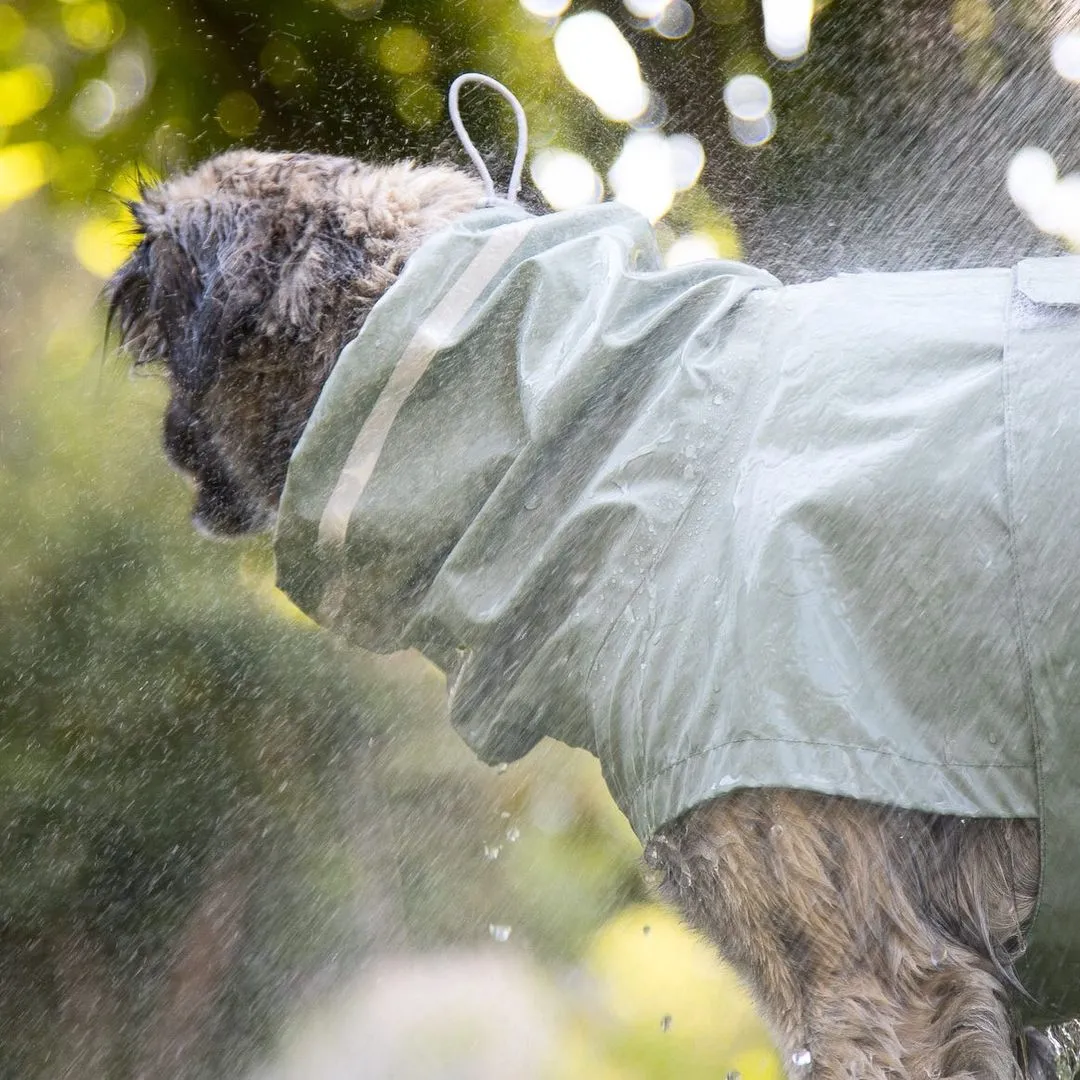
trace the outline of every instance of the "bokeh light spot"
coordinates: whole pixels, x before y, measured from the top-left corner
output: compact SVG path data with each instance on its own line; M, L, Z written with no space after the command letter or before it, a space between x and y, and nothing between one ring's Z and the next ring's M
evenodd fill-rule
M55 163L55 153L46 142L30 142L10 145L0 148L0 212L32 194L48 182Z
M814 10L814 0L762 0L762 12L764 24L766 46L778 59L786 61L796 60L806 54L809 48Z
M1058 74L1069 81L1080 82L1080 32L1075 31L1058 35L1052 44L1051 55L1053 67Z
M106 77L116 96L117 107L119 111L128 111L136 107L144 98L150 88L152 80L151 66L148 57L138 50L132 49L116 48L110 56L106 72Z
M443 94L432 85L418 81L410 81L404 85L400 86L395 96L395 110L408 127L415 129L421 129L433 126L442 118L445 106Z
M775 133L776 123L774 113L770 112L763 117L751 120L747 120L732 116L729 121L729 129L733 138L743 146L752 147L761 147L770 141Z
M8 4L0 4L0 51L8 52L18 47L22 41L25 34L26 26L24 18L15 8Z
M277 87L290 87L303 79L308 73L306 62L302 52L293 42L283 38L271 38L262 49L259 60L260 66L270 82Z
M104 131L111 122L116 111L116 96L111 86L102 79L92 79L85 83L75 96L72 103L71 112L75 121L87 134L96 135Z
M672 2L672 0L623 0L624 6L630 15L638 19L651 21L660 17Z
M609 171L608 177L616 199L630 206L654 222L658 221L671 207L676 191L667 139L659 132L633 132L627 136L621 152Z
M564 19L555 32L554 41L556 56L567 78L581 92L591 99L604 114L612 120L629 121L641 115L648 105L649 93L642 80L636 54L613 21L598 11L586 11Z
M1058 179L1058 170L1053 158L1048 152L1038 147L1029 146L1023 148L1014 155L1008 167L1006 178L1008 192L1016 205L1030 215L1035 213L1040 205L1050 197Z
M84 0L78 3L64 5L61 10L61 21L68 40L78 48L88 51L96 51L106 48L120 37L123 31L124 20L121 10L104 0Z
M636 130L658 129L668 122L671 115L665 99L660 94L650 90L648 94L648 103L644 112L630 121L629 124Z
M708 234L701 232L694 232L680 237L669 247L665 255L665 265L672 267L719 258L720 254L718 245Z
M430 44L427 38L413 27L403 25L389 28L379 39L377 50L378 59L381 66L392 73L399 75L408 75L417 73L426 66L430 55Z
M954 31L965 43L972 44L986 41L993 32L995 19L991 5L984 0L954 0L950 15L951 23Z
M768 83L757 75L743 74L734 77L728 81L723 90L723 98L725 105L732 117L742 121L759 121L768 115L772 106L772 92Z
M556 210L565 210L600 201L603 193L602 181L590 163L580 155L569 151L551 148L541 151L534 156L530 164L530 171L534 182L549 205Z
M126 217L107 215L96 215L83 222L76 228L72 242L76 257L82 266L94 275L104 279L109 277L121 264L137 242L138 238Z
M127 162L114 174L109 185L109 190L121 200L130 200L142 197L142 187L146 185L152 186L160 182L162 178L159 172L143 161Z
M34 115L46 105L52 94L52 77L48 68L39 64L30 64L6 71L0 71L0 127L12 127Z
M154 161L168 162L175 168L189 158L189 147L190 127L186 117L174 114L168 117L151 132L144 145L144 153Z
M694 26L695 18L693 9L687 0L672 0L652 23L652 29L660 36L669 40L676 40L688 36Z
M530 14L542 19L553 19L562 15L570 5L570 0L520 0L522 8Z
M704 148L698 139L688 134L674 134L667 139L673 179L676 189L681 191L688 189L696 183L704 166L705 160Z
M334 5L342 15L350 19L359 20L371 18L378 14L383 5L383 0L334 0Z
M223 96L218 104L216 116L219 124L226 133L235 137L243 137L251 134L257 129L261 120L261 109L253 97L245 91L233 91Z
M1072 172L1059 179L1057 166L1052 156L1040 147L1027 146L1016 153L1010 163L1006 177L1008 192L1015 203L1040 231L1065 239L1074 248L1080 246L1080 173Z
M738 260L742 258L742 249L737 229L727 215L713 211L705 214L709 221L700 223L691 231L674 237L665 251L665 264L670 267L710 259Z
M1014 202L1041 231L1065 239L1073 248L1080 247L1080 173L1072 172L1059 179L1057 166L1052 156L1040 147L1027 146L1016 153L1010 163L1006 178L1008 191Z

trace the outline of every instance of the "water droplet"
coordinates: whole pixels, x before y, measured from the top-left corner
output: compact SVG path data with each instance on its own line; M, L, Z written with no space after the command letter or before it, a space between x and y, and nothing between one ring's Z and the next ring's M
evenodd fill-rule
M540 505L540 499L534 496L527 499L524 503L524 508L530 511L538 509Z
M510 843L515 843L520 837L520 829L516 826L511 826L506 833L506 840Z
M497 774L501 774L505 773L508 769L509 765L505 762L495 765L494 767Z
M512 930L511 926L498 924L489 924L488 929L490 936L497 942L504 943L510 938Z
M665 1032L669 1031L672 1025L672 1016L668 1014L661 1019L660 1027L662 1031Z
M792 1056L792 1063L795 1068L800 1069L808 1068L812 1062L812 1057L811 1052L807 1049L803 1049L795 1052Z
M778 837L782 835L784 831L783 826L779 824L773 824L770 829L770 833L773 838Z
M509 811L505 810L500 812L500 818L504 820L509 819L511 815Z
M948 952L945 946L937 942L931 949L930 960L933 967L940 968L943 964L948 956Z
M492 845L484 844L484 856L488 861L492 861L498 858L501 851L501 847L496 845Z

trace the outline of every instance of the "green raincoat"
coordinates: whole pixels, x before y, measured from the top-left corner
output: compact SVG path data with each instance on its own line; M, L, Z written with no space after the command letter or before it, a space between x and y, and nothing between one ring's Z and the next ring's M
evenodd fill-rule
M1080 680L1080 259L1027 260L1015 269L849 275L791 288L748 266L718 260L663 271L649 223L623 206L612 204L533 219L513 206L475 212L425 243L341 355L291 462L276 537L279 584L306 613L372 651L416 648L447 673L453 724L484 761L517 759L546 735L597 754L612 794L642 839L696 803L745 786L800 788L948 815L1041 818L1045 879L1025 976L1044 1017L1080 1014L1080 858L1072 853L1080 800L1071 765L1078 760Z

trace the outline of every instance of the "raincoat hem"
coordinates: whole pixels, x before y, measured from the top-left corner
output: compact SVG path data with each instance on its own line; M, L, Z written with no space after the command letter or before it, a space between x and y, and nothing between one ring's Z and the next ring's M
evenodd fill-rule
M987 778L999 773L1008 791L1014 774L1031 768L1026 764L949 762L952 782L947 790L942 785L942 764L859 745L792 739L750 737L722 742L690 754L652 774L623 802L623 808L641 842L645 842L660 828L699 804L739 789L769 787L808 790L835 796L837 770L853 777L875 776L864 792L845 790L846 797L922 811L976 817L1037 818L1038 807L1014 804L1002 797L994 807L975 795L976 790L985 794ZM761 748L785 746L800 747L798 762ZM881 762L903 762L890 783L880 774ZM917 790L912 782L912 771L927 770L926 782ZM916 790L941 792L940 798L911 796ZM979 774L979 782L965 783L963 770ZM793 763L798 768L799 784L791 784ZM881 792L890 787L894 790L886 799ZM869 762L857 762L855 758L868 755Z

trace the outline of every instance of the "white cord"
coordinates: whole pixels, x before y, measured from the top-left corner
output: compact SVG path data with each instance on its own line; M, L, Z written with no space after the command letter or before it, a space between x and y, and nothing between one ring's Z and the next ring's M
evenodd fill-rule
M484 74L470 72L458 76L450 86L448 108L455 131L461 143L480 176L484 186L486 205L493 206L499 200L495 192L494 182L486 165L461 120L459 105L459 95L461 86L468 82L480 83L497 91L512 106L517 124L517 145L513 168L506 194L506 202L515 203L520 189L527 145L527 119L522 105L511 91L500 82Z

